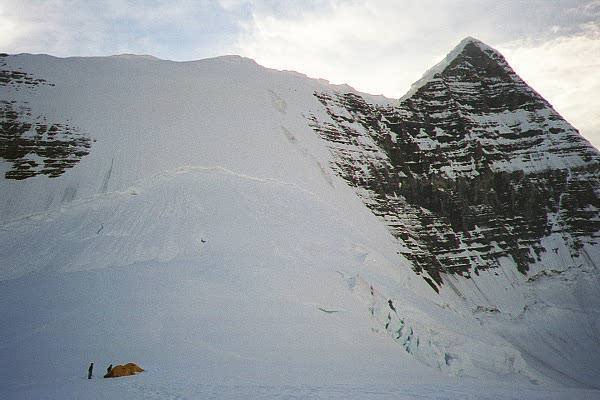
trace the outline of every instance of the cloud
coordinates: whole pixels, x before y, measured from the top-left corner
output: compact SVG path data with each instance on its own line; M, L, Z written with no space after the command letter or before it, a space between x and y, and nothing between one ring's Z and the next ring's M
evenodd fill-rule
M5 49L9 48L12 44L17 43L25 37L28 33L27 27L20 23L19 19L12 17L9 11L9 4L0 4L0 48Z
M125 52L146 54L150 53L159 57L180 60L220 55L227 44L233 42L239 29L239 22L249 15L241 5L227 10L216 1L166 0L141 1L127 0L108 0L100 2L83 0L4 0L0 10L0 33L11 32L13 27L20 27L14 34L2 36L3 51L16 52L48 53L59 56L96 55L107 55Z
M305 10L291 16L274 15L267 9L254 9L252 19L243 25L244 30L237 43L238 51L270 67L299 70L311 76L329 79L337 83L359 84L361 90L384 93L390 96L399 96L424 70L424 66L432 62L432 47L437 55L441 54L448 48L442 43L428 43L422 33L421 22L409 17L421 8L413 4L405 4L404 10L399 10L397 6L386 2L369 3L331 1L319 9ZM430 22L443 17L435 7L429 13ZM460 41L461 33L454 33L455 42Z
M509 43L499 48L522 78L544 97L550 101L558 112L577 128L589 140L600 149L600 30L595 27L588 27L587 34L561 37L537 44L533 44L520 41Z

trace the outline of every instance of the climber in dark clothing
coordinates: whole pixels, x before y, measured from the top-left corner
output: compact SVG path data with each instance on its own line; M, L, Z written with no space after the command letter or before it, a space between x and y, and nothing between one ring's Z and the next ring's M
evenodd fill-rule
M396 312L396 310L392 302L392 300L388 300L388 304L391 310L395 312Z
M93 368L94 363L92 362L89 367L88 370L88 379L91 379L92 378Z
M111 371L113 366L114 365L110 364L107 369L107 375L110 374Z

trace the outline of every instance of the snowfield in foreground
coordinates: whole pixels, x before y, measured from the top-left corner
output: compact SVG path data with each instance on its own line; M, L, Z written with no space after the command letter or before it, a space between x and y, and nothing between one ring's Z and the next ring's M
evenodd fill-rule
M485 384L473 378L456 379L419 363L384 334L374 330L359 288L346 278L359 273L386 281L395 277L386 255L370 250L371 241L364 231L338 217L335 210L294 186L236 176L220 170L186 169L152 179L150 185L138 185L133 190L101 195L92 201L74 204L59 211L33 216L7 225L15 248L27 237L42 235L48 239L36 246L41 253L30 255L37 260L54 248L66 249L59 256L68 261L71 251L81 255L81 264L69 271L48 269L0 283L2 325L3 393L6 398L231 398L320 398L399 399L424 398L525 399L596 398L598 391L553 388L509 374L503 378L490 373ZM138 376L107 380L100 378L109 363L138 362L146 371ZM407 289L402 294L413 307L437 309L441 321L445 312ZM155 261L128 261L128 266L108 267L111 257L148 257L142 250L155 251ZM85 376L88 361L95 361L95 378L89 382ZM87 252L107 254L96 268ZM172 249L185 249L186 255L168 261ZM66 265L56 260L50 265Z

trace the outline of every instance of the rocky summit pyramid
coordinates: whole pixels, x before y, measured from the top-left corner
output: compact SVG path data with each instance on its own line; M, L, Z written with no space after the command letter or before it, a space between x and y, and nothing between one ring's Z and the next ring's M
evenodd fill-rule
M269 70L244 57L232 56L189 62L175 62L134 55L64 59L43 55L0 55L0 322L0 398L88 398L90 381L59 365L109 365L135 358L147 371L124 384L95 387L97 397L157 398L193 393L195 397L246 398L300 396L367 398L370 392L419 397L476 398L596 398L600 389L600 280L600 153L514 72L500 53L476 39L466 38L398 100L373 96L297 73Z
M445 276L455 274L468 278L484 270L511 267L523 274L546 265L553 265L559 250L565 252L570 266L584 269L597 267L588 253L588 247L595 248L600 232L600 203L596 194L600 188L600 154L584 138L512 70L501 54L476 39L466 38L444 60L427 72L395 106L374 106L355 94L318 95L336 124L328 125L313 121L315 130L330 142L337 170L350 184L358 188L365 202L399 240L399 249L437 292Z
M332 168L342 177L397 240L397 251L409 260L414 271L451 304L462 303L469 304L477 319L532 319L541 325L539 340L548 342L522 350L536 360L546 359L550 348L560 348L569 342L587 349L598 346L598 341L585 333L563 330L567 326L594 326L592 336L598 337L597 317L585 314L594 309L600 259L600 153L514 72L500 53L476 39L466 38L442 61L424 74L398 102L392 105L373 104L357 93L315 93L330 115L327 121L311 118L312 128L326 140L333 157ZM581 364L572 366L588 379L597 374L597 357L587 354ZM383 313L380 323L394 335L388 316ZM506 320L500 330L503 336L512 336Z

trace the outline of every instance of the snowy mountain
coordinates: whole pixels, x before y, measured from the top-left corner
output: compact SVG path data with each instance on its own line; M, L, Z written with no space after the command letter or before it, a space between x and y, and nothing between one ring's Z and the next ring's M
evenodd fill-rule
M412 262L412 268L451 304L466 303L477 319L502 322L496 332L512 341L534 363L570 343L576 342L583 358L570 367L561 359L552 368L565 374L578 370L592 384L598 376L598 355L590 355L589 349L598 348L596 288L598 276L600 224L600 154L542 98L519 78L499 53L475 39L466 38L443 61L426 73L398 103L392 106L371 104L357 94L317 94L334 122L312 118L313 127L329 144L337 171L397 239L399 252ZM537 336L542 335L544 344L536 343L534 347L524 346L507 325L521 319L532 320ZM557 326L591 326L591 332L557 331ZM579 351L568 350L570 359Z
M0 351L3 398L133 397L138 398L258 397L397 398L464 398L465 393L482 398L595 398L600 388L600 290L598 270L600 255L600 154L542 98L517 76L498 51L468 37L398 100L372 96L296 73L268 70L245 58L228 56L192 62L173 62L135 55L61 59L44 55L2 55L0 61L0 250ZM83 379L91 360L99 365L135 361L147 372L115 382Z

